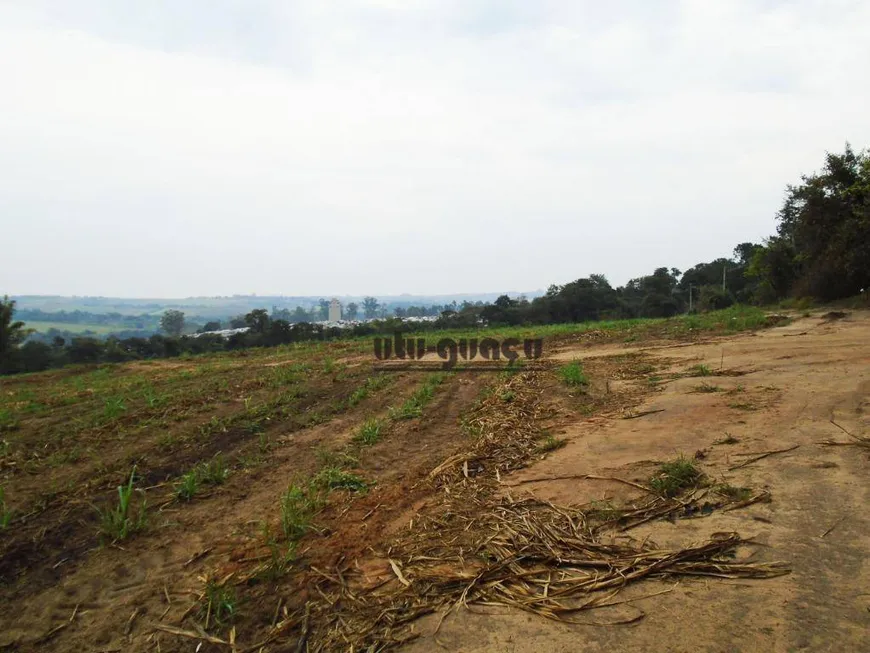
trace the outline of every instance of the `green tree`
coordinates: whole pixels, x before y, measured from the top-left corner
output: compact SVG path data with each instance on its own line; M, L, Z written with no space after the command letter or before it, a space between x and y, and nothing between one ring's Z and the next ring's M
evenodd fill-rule
M185 322L185 314L181 311L173 309L169 309L164 312L160 321L160 325L164 332L171 336L176 337L180 336L183 331Z
M327 320L328 318L329 308L330 302L322 297L318 302L318 315L320 320Z
M722 289L721 285L710 285L701 287L698 300L698 305L701 310L717 310L726 308L734 303L733 296L726 290Z
M358 303L352 302L346 306L345 311L346 318L350 320L355 320L358 314L359 308Z
M363 307L364 315L366 319L371 319L376 317L380 305L377 299L369 296L364 298L363 303Z
M794 280L786 292L795 295L809 295L828 300L853 295L870 286L870 151L856 152L847 144L842 154L828 153L822 171L803 177L800 185L788 187L786 198L778 215L778 236L768 246L769 253L760 258L756 271L780 271L771 258L776 257L776 263L789 248L794 252L793 264ZM764 277L780 293L781 279L775 280Z
M767 240L766 245L756 248L747 270L747 275L758 280L755 300L760 303L768 303L787 296L799 275L800 264L794 246L786 239L775 237Z
M16 302L5 296L0 303L0 372L12 371L13 365L13 359L19 345L26 338L30 331L24 328L24 323L20 321L13 321Z
M198 331L201 333L216 331L221 330L221 323L218 321L209 321Z
M3 299L0 303L0 355L4 354L13 348L18 346L27 336L28 332L24 327L24 322L18 321L13 321L16 302L5 295Z
M254 309L245 316L245 322L252 332L257 333L264 333L268 330L270 321L268 313L265 309Z
M293 312L289 321L296 323L306 323L311 321L311 318L308 312L301 306L297 306Z

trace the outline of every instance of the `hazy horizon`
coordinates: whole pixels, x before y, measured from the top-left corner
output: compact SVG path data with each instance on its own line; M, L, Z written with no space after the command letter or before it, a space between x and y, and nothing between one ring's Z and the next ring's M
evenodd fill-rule
M0 258L0 294L177 299L231 295L372 296L473 294L466 289L545 288L594 273L604 273L615 287L662 266L684 269L729 254L736 244L770 236L787 185L818 168L826 150L870 146L870 79L863 68L870 59L870 3L766 0L627 2L354 0L339 4L271 0L111 2L107 0L27 0L0 5L0 117L3 235L9 244Z
M505 295L513 296L525 295L530 297L545 293L545 289L524 290L505 290L474 292L462 291L464 292L430 294L408 293L372 295L336 294L286 295L275 295L255 293L227 295L195 295L183 297L147 297L88 295L28 294L9 294L10 298L69 299L119 300L129 302L164 301L177 302L186 300L209 299L213 300L244 299L283 299L288 300L301 299L314 300L326 298L350 299L352 300L361 299L367 296L373 296L378 299L399 299L408 298L437 299L483 297Z

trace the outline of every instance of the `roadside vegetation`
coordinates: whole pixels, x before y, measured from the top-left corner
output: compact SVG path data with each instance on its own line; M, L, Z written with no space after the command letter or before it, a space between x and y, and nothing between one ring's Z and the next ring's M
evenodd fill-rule
M559 368L559 376L566 385L577 388L587 386L589 381L583 370L582 366L578 361L574 361Z

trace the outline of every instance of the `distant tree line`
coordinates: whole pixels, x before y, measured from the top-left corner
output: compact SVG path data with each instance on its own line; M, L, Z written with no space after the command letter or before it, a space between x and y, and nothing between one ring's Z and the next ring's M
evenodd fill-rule
M329 302L322 298L313 309L257 309L229 320L230 328L247 327L247 331L224 337L206 332L197 337L183 336L186 326L184 312L168 309L158 321L164 335L106 339L54 336L50 341L27 339L29 332L21 317L58 322L57 314L26 310L16 316L15 302L5 298L0 304L0 373L36 371L70 363L93 363L153 358L276 345L309 340L390 333L401 330L487 325L541 324L644 317L665 318L689 311L702 311L725 308L735 303L769 304L790 297L808 297L828 301L866 293L870 287L870 154L866 151L856 152L848 144L843 154L827 154L822 171L802 178L801 184L788 187L784 203L777 215L777 233L762 243L740 243L729 257L701 263L685 271L663 267L614 289L604 275L594 274L563 285L552 285L543 296L531 300L501 296L489 305L481 302L424 307L394 307L391 319L385 306L373 297L365 297L360 305L349 303L345 308L345 318L380 319L343 329L313 323L327 319ZM408 326L398 318L438 314L438 321ZM93 314L74 310L69 319L96 319ZM220 330L220 322L211 321L198 330L202 332ZM112 314L126 321L134 317Z
M219 334L179 335L183 328L184 316L181 311L166 311L162 322L167 335L157 334L146 337L117 338L113 336L103 339L92 337L74 337L68 340L59 336L49 343L38 340L26 340L29 331L23 322L15 319L15 302L6 298L0 304L0 374L40 371L69 364L87 364L159 358L278 345L304 341L336 339L350 335L359 336L393 332L402 323L395 320L376 321L358 324L349 329L305 322L292 324L282 319L273 319L265 309L255 309L241 318L247 331L234 333L226 337Z
M25 322L32 322L37 321L70 324L85 324L94 325L117 326L121 329L133 330L158 329L160 317L145 313L138 315L125 315L117 312L99 313L78 310L72 311L46 311L39 309L18 309L17 314L18 318Z
M491 325L540 324L635 318L665 318L690 311L703 311L721 309L736 303L751 303L759 282L748 277L749 255L761 246L744 243L737 247L733 258L722 258L706 263L700 263L684 273L674 268L658 268L652 274L633 279L623 286L614 289L604 275L594 274L563 285L552 285L543 296L531 300L502 296L490 305L463 303L457 310L444 312L444 319L458 326L468 326L482 322Z

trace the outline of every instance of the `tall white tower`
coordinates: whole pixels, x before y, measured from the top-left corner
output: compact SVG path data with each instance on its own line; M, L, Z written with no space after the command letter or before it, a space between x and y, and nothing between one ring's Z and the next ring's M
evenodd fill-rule
M328 319L331 322L340 321L342 318L342 306L337 298L334 298L329 302Z

